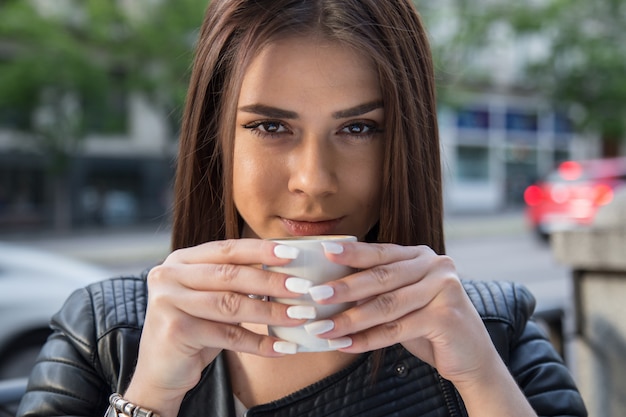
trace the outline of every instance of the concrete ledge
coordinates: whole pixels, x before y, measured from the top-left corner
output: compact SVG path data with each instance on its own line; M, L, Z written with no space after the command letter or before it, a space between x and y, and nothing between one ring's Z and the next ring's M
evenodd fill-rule
M626 228L620 226L612 228L593 228L582 230L557 232L551 236L551 243L553 254L557 260L569 266L573 269L615 270L626 271Z

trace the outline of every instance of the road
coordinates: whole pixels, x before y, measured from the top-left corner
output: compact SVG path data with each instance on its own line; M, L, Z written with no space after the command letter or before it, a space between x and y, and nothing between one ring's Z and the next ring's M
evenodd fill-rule
M520 282L527 286L537 299L537 310L545 311L556 308L564 308L568 310L572 308L572 293L570 271L567 267L556 262L552 254L549 244L538 239L529 231L522 212L513 211L491 214L451 216L445 219L446 243L446 251L453 259L462 278L481 280L500 280Z
M548 244L540 242L528 233L494 236L450 239L447 244L447 252L454 260L460 275L464 278L480 280L496 280L515 281L525 284L537 298L537 310L546 310L562 306L568 306L571 300L570 270L566 267L559 264L554 260Z
M482 280L504 280L523 282L538 298L538 309L547 309L569 303L571 299L571 290L569 284L569 270L555 261L548 245L539 241L527 230L522 213L513 211L491 214L458 215L446 217L445 223L447 253L454 258L458 270L463 278ZM104 266L114 274L135 274L163 259L168 254L169 242L169 231L165 228L114 230L93 233L83 232L67 236L27 237L12 239L19 243L30 245Z

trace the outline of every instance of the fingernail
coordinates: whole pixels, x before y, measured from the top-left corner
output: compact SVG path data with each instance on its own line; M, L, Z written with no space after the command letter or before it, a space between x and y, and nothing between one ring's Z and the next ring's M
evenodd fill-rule
M328 344L330 348L335 349L339 349L348 347L352 345L352 339L349 337L340 337L342 338L330 339L328 340Z
M314 319L316 316L316 312L315 307L311 306L290 306L287 310L288 317L295 319Z
M334 289L327 285L322 285L318 286L311 287L308 291L313 300L318 301L324 300L329 298L334 295Z
M337 243L333 242L323 242L320 244L324 247L325 252L333 254L342 254L344 249L343 246Z
M322 320L314 322L304 325L305 330L311 335L318 335L329 331L334 328L334 322L331 320Z
M306 294L313 284L313 282L309 280L302 278L294 277L290 277L286 279L285 284L286 287L289 291L300 294Z
M284 245L278 245L274 247L274 253L276 257L283 259L296 259L299 253L299 249L295 247Z
M281 341L276 341L273 345L273 350L278 353L291 354L295 354L297 351L297 344L291 342Z

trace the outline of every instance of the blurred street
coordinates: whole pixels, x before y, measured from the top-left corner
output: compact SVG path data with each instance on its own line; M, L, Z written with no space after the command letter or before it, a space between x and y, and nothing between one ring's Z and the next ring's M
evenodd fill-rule
M170 232L167 228L132 227L130 228L115 228L107 230L85 230L63 235L36 235L28 234L18 235L0 236L0 240L28 246L92 263L105 268L114 275L131 274L136 275L144 269L160 262L169 252Z
M447 252L455 261L458 271L462 278L480 280L494 280L515 281L525 284L537 298L537 311L543 311L562 308L571 309L572 293L569 269L555 260L548 242L542 241L528 229L522 212L514 211L495 214L453 216L446 219Z
M526 284L538 299L538 311L569 304L570 297L569 270L554 260L548 244L540 241L527 229L522 211L506 211L501 213L479 214L457 214L446 216L445 223L448 254L454 258L459 272L463 278L482 280L498 280L517 281ZM169 249L169 230L165 228L145 228L84 231L69 235L53 236L38 236L28 235L1 237L3 239L83 260L105 267L114 275L125 274L136 274L164 259Z

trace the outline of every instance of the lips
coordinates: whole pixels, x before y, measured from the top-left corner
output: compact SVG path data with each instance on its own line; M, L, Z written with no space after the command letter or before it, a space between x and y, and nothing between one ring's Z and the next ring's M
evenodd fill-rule
M320 221L304 221L281 218L282 221L289 235L298 236L326 235L330 234L334 234L341 219L336 219Z

